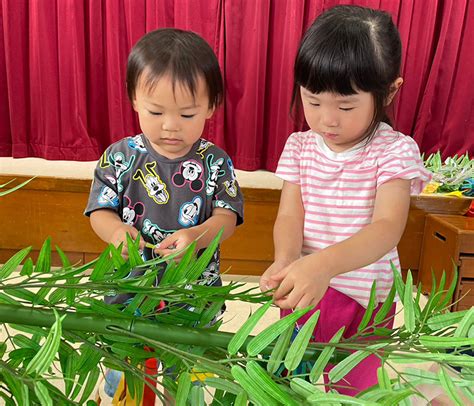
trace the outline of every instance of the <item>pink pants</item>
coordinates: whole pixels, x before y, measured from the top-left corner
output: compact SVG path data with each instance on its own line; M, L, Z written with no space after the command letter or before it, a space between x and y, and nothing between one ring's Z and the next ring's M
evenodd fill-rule
M345 338L349 338L357 333L357 329L362 319L366 309L353 299L332 288L329 288L320 303L311 311L298 320L298 324L302 325L309 319L314 312L320 309L320 316L316 327L314 331L314 342L328 342L342 326L346 326L343 336ZM340 381L336 384L347 386L351 388L337 388L338 392L345 395L353 396L360 392L377 383L377 370L381 365L380 359L374 355L371 355L358 364L355 368ZM328 383L327 373L332 369L333 365L328 365L324 374L324 383ZM395 302L386 317L389 318L395 314ZM388 322L383 324L383 326L389 328L393 327L393 318ZM376 314L382 305L380 304L373 313L372 320L369 324L370 326ZM292 311L286 310L281 310L282 317L290 313Z

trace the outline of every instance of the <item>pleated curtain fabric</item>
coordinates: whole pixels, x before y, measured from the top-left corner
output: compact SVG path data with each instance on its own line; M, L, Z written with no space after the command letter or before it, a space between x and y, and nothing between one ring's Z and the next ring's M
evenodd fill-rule
M121 0L114 1L32 0L28 1L0 0L0 156L27 157L84 161L97 159L108 145L119 139L139 132L138 122L126 96L125 75L127 56L134 43L148 31L164 27L175 27L195 31L206 39L216 52L224 77L226 94L224 104L207 126L204 136L227 150L238 169L249 170L265 169L273 171L290 132L305 128L305 123L290 116L293 62L302 34L318 14L343 1L299 0ZM474 103L474 2L467 0L398 1L394 0L364 0L351 3L385 10L391 13L400 30L403 43L403 76L405 81L393 110L397 129L414 137L423 152L428 153L441 149L444 156L467 151L474 153L473 107Z

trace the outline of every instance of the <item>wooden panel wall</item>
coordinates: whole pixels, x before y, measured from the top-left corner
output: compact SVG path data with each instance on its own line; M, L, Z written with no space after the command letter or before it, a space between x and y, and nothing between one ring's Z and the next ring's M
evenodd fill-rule
M30 245L34 248L34 258L46 238L51 236L53 245L57 245L70 256L71 261L88 261L96 257L103 249L105 245L92 231L88 218L82 214L87 201L91 180L85 180L38 177L23 188L13 193L0 198L0 263L4 262L20 249ZM272 228L277 213L280 194L280 190L244 188L243 192L245 200L245 221L231 238L222 244L222 271L228 270L229 274L252 275L259 275L272 263L273 253ZM402 268L410 268L416 272L418 268L424 225L425 211L412 207L410 211L407 227L399 245ZM12 177L0 175L0 184L6 183ZM18 177L16 183L27 179ZM59 265L59 258L55 262Z

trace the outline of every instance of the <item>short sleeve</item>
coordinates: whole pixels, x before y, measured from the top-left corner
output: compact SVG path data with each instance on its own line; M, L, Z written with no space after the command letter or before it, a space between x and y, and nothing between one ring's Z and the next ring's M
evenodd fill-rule
M222 151L223 155L222 157L223 161L220 172L222 175L217 178L217 186L214 192L212 203L213 208L224 208L233 211L237 216L237 225L243 224L244 212L243 208L244 204L243 196L235 174L234 167L231 159Z
M280 157L275 175L282 179L291 183L300 184L300 161L302 146L301 133L292 133L286 143L283 151Z
M110 209L118 213L119 211L120 202L117 183L117 179L115 175L115 167L107 161L110 147L104 153L97 164L94 173L94 178L92 183L87 206L84 213L87 217L94 211L100 209Z
M412 138L399 133L395 140L387 145L378 160L377 187L393 179L402 179L411 180L411 194L414 195L420 194L424 187L431 179L431 174L424 166L418 146Z

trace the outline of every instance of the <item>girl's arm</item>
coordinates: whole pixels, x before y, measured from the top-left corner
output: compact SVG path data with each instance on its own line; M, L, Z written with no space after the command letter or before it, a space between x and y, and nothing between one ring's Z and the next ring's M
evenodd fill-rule
M328 287L330 279L337 275L363 267L375 262L397 245L405 228L410 202L410 180L394 179L380 186L377 191L372 222L349 238L320 251L297 260L273 277L277 281L282 281L274 296L276 304L283 308L303 307L316 304L320 301Z
M282 189L279 208L273 231L274 247L275 251L274 258L274 262L264 273L260 279L260 290L265 291L274 288L278 285L271 280L271 276L277 273L288 265L299 258L301 253L303 238L304 211L301 194L301 190L299 185L284 181Z
M208 246L222 228L224 229L221 242L230 237L234 232L236 227L237 219L236 213L231 210L222 208L214 208L211 217L201 224L193 227L179 230L170 235L163 240L154 251L160 255L165 256L171 254L177 250L181 250L185 248L199 237L196 248L199 250Z

